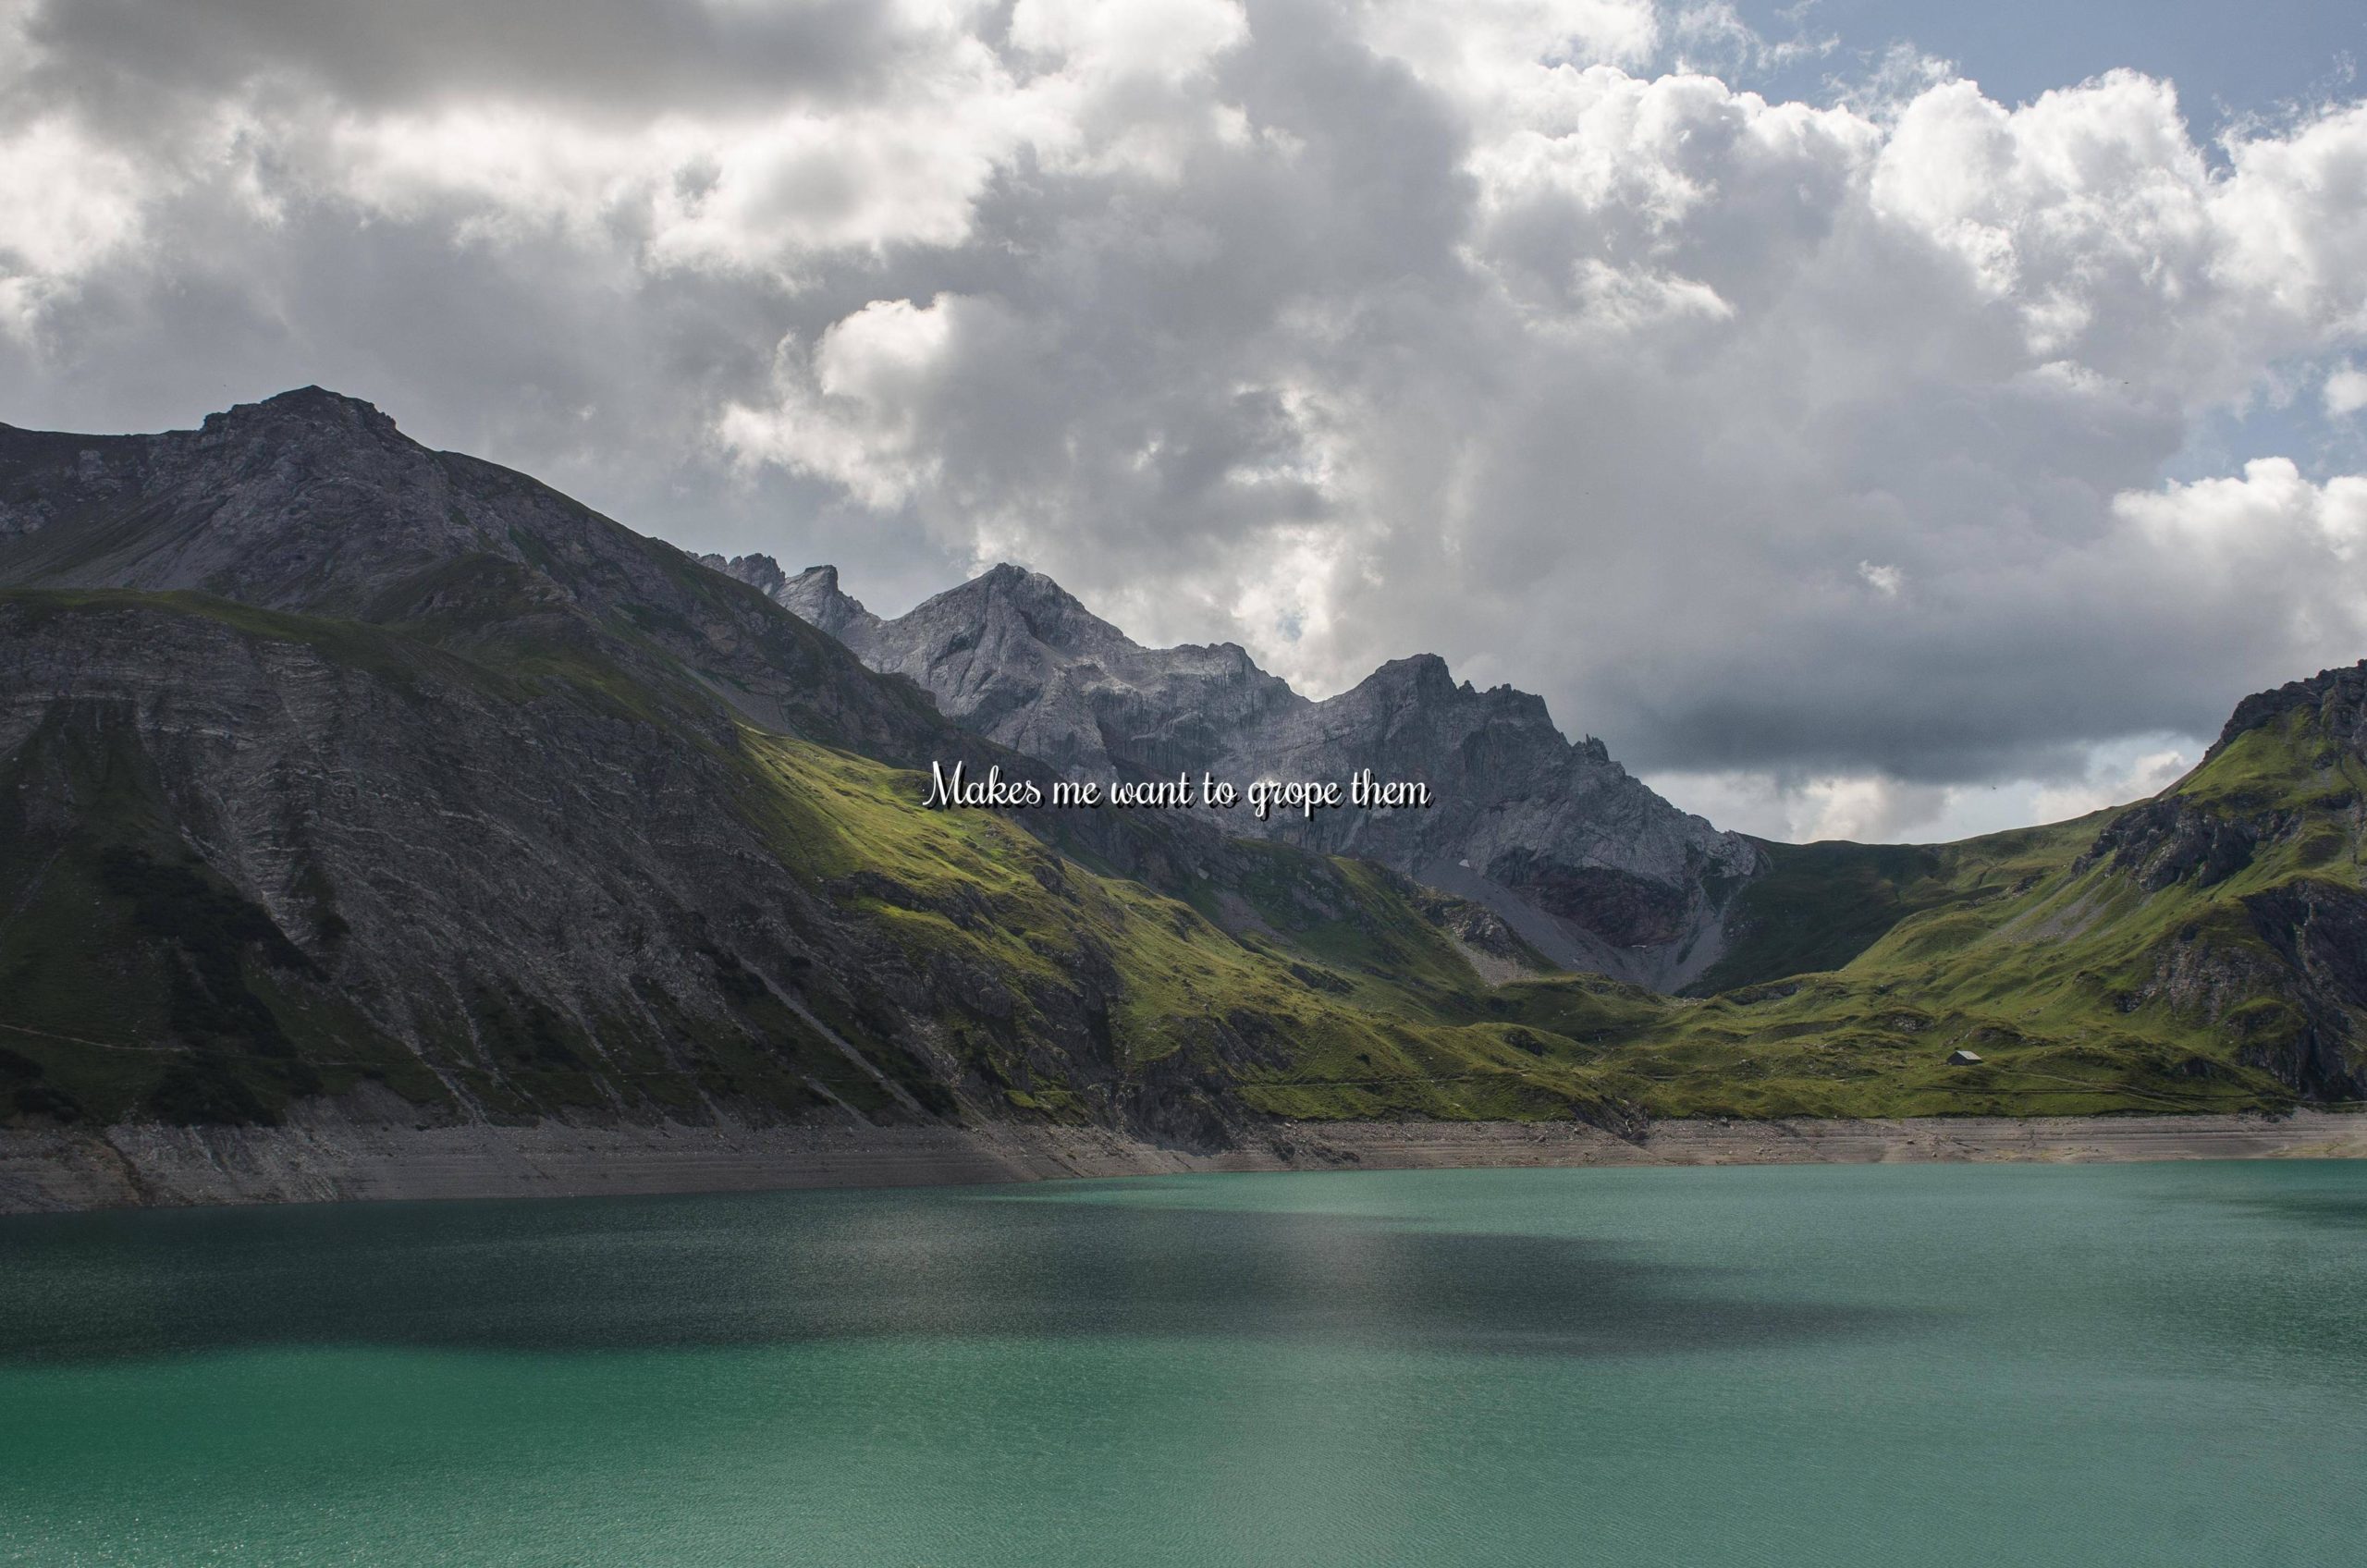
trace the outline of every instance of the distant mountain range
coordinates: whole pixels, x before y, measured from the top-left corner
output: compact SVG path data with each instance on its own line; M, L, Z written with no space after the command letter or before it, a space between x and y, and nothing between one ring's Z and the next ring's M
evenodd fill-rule
M2063 824L1943 846L1771 845L1720 833L1654 797L1589 741L1570 745L1533 697L1454 684L1435 658L1399 661L1341 697L1310 703L1231 647L1142 650L1042 578L1004 567L891 621L867 616L825 568L791 580L745 558L717 570L507 469L417 446L369 405L309 387L156 436L0 431L0 1119L18 1130L136 1123L377 1126L1069 1123L1206 1149L1282 1119L1572 1119L1617 1129L1665 1116L2271 1109L2367 1092L2367 898L2361 870L2367 665L2248 699L2197 771L2155 800ZM1190 769L1425 778L1440 805L1220 834L1200 813L930 812L919 804L932 759L1025 778Z
M1325 853L1359 855L1491 908L1552 962L1673 991L1706 974L1725 950L1724 917L1739 888L1769 864L1754 842L1677 810L1624 770L1593 738L1574 745L1552 725L1542 699L1504 686L1482 692L1453 680L1442 660L1428 654L1390 662L1352 690L1319 703L1301 696L1232 643L1144 649L1043 575L1004 564L890 620L841 592L834 567L816 567L791 577L762 555L702 560L754 586L848 646L872 668L914 680L955 723L1074 777L1154 778L1210 772L1220 778L1343 779L1357 769L1431 784L1436 803L1423 810L1334 810L1259 819L1243 809L1210 817L1223 828Z

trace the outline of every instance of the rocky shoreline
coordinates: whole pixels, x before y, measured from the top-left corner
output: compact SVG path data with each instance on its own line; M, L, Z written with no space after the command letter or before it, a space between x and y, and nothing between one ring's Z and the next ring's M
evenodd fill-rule
M803 1188L956 1184L1210 1171L1939 1161L2113 1161L2215 1158L2367 1158L2367 1113L2302 1110L2287 1116L2144 1115L2031 1119L1942 1118L1892 1121L1675 1121L1655 1123L1637 1140L1580 1124L1502 1122L1278 1123L1248 1131L1234 1147L1211 1153L1164 1147L1107 1130L1003 1124L983 1127L464 1126L420 1128L319 1119L274 1128L195 1128L130 1125L100 1130L0 1130L0 1213L227 1204L637 1194Z

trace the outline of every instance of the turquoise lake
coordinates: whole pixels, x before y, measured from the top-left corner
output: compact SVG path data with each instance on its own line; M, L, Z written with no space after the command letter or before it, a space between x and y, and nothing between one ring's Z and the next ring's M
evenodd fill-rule
M188 1564L1467 1565L2349 1564L2367 1562L2367 1162L2254 1162L2071 1167L1907 1166L1250 1175L940 1190L129 1213L0 1219L0 1562Z

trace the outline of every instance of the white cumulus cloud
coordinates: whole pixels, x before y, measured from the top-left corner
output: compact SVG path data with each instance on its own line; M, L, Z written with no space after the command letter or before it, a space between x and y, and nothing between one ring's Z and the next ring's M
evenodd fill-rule
M1474 680L1540 690L1564 725L1707 800L1747 779L1787 832L1911 833L1976 819L1990 798L2141 784L2094 759L2130 736L2206 736L2242 692L2367 653L2361 480L2292 441L2196 469L2196 431L2268 404L2351 420L2367 402L2367 104L2337 101L2204 139L2173 82L2119 70L2008 104L1909 49L1869 89L1786 103L1726 80L1832 47L1812 27L1771 44L1724 5L1608 0L1147 0L1136 5L611 0L595 21L564 4L265 6L250 0L0 2L0 417L20 424L152 425L310 380L371 396L427 437L545 472L633 523L690 544L839 560L852 587L886 609L1002 556L1044 569L1147 640L1233 640L1318 692L1426 648Z

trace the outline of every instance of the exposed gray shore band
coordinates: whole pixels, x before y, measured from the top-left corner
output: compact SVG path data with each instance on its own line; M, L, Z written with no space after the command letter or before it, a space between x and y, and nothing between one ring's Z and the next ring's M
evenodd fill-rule
M2287 1116L2116 1116L2040 1119L1946 1118L1895 1121L1662 1121L1638 1142L1570 1123L1278 1123L1252 1131L1238 1147L1208 1154L1167 1148L1103 1130L1034 1126L754 1129L678 1126L412 1127L330 1122L274 1128L202 1129L133 1125L93 1131L0 1131L0 1213L140 1206L585 1195L969 1183L1168 1173L1294 1170L1986 1160L2073 1161L2276 1158L2367 1158L2367 1114L2302 1111Z

